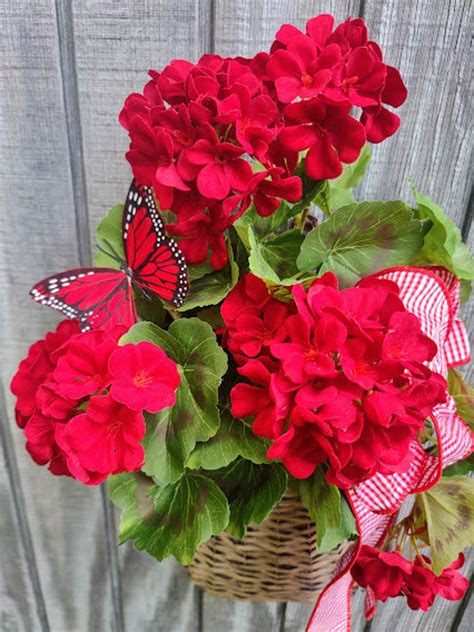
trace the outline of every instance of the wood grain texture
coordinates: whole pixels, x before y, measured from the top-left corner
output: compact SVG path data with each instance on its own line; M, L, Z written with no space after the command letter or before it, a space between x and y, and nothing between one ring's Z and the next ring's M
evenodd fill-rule
M364 17L369 27L371 37L381 45L386 63L399 67L409 90L409 100L398 110L402 123L398 133L378 146L373 146L373 163L361 187L362 197L388 199L401 197L409 202L413 199L407 179L412 177L418 189L441 205L454 221L461 227L472 185L471 155L473 134L471 122L470 103L471 80L469 50L472 2L460 0L423 0L404 2L393 0L368 0L364 5Z
M27 295L31 285L42 277L79 263L69 157L68 136L64 108L55 6L54 0L13 1L1 0L2 35L0 46L0 65L2 114L0 121L0 184L1 232L0 265L2 305L2 373L7 387L15 366L27 350L27 344L39 337L58 320L54 312L33 304ZM53 479L45 469L34 464L24 449L24 438L10 417L11 428L19 474L19 482L23 491L38 570L50 626L54 632L111 629L110 594L99 491L62 479ZM19 568L12 565L7 567L10 587ZM26 610L18 614L28 629L32 616ZM9 412L13 412L13 402L9 397L7 404ZM2 549L6 540L2 530Z
M222 630L230 632L271 632L281 630L284 617L284 609L280 603L255 603L228 599L214 596L204 593L203 599L201 632L216 632Z
M92 246L96 226L108 208L123 201L131 178L131 171L124 157L128 142L128 136L118 123L118 114L127 95L134 91L140 91L147 80L148 68L161 68L174 58L184 57L195 60L211 46L211 2L187 0L177 3L162 0L151 2L143 1L119 4L112 1L87 0L73 4L73 27L80 113ZM139 553L129 545L119 548L119 565L122 577L120 608L123 612L124 628L128 630L136 626L140 631L196 630L200 620L197 616L199 593L189 582L183 569L170 559L161 565L144 553Z
M151 68L163 68L171 59L184 57L194 61L209 48L211 27L210 0L183 0L175 3L168 0L140 1L118 3L113 0L83 0L73 4L75 50L86 176L92 244L95 245L94 232L99 221L111 206L123 202L132 176L130 168L124 157L128 144L128 135L118 124L118 115L128 94L135 91L141 91L148 78L147 71Z
M149 67L160 68L173 58L197 59L204 51L248 55L269 46L278 27L285 21L303 27L309 16L332 11L339 20L363 12L373 38L381 42L388 63L400 65L411 92L409 101L400 111L403 123L399 134L374 150L374 161L359 194L374 198L411 197L406 180L411 174L420 191L434 198L460 226L466 217L471 180L469 163L472 138L468 117L470 1L414 0L399 2L392 0L142 0L118 3L111 0L0 0L0 18L3 25L0 43L0 213L0 294L2 298L2 372L6 384L28 344L58 320L52 312L31 304L26 292L38 278L87 260L96 225L108 208L124 199L131 173L124 156L129 139L116 120L124 99L130 92L141 90ZM100 492L52 475L33 464L23 449L23 437L9 417L13 445L8 456L15 459L27 515L41 587L51 632L122 631L117 611L123 609L123 630L146 632L271 632L302 631L312 608L296 604L254 604L225 600L203 594L189 583L184 570L171 560L161 564L127 544L119 548L117 574L108 547ZM7 481L1 490L2 544L6 545L0 626L8 632L41 630L41 620L31 580L31 560L26 558ZM370 632L413 630L471 630L473 614L473 599L462 606L439 599L428 615L409 612L397 601L381 606ZM353 632L363 632L363 591L357 591L353 603ZM472 330L473 301L462 311ZM111 580L115 586L115 605L112 597Z
M199 615L201 594L188 580L185 569L173 559L168 559L160 564L145 552L137 552L131 543L126 543L119 548L120 567L122 576L122 595L124 610L124 626L126 631L153 632L201 632Z
M304 30L305 23L310 18L321 13L332 13L339 21L351 16L357 16L360 4L359 0L292 0L215 0L214 7L214 35L215 51L223 55L234 55L251 56L261 50L268 50L279 27L284 23L291 23Z
M471 355L474 359L474 291L470 297L467 303L461 306L461 315L465 324L469 336L471 352ZM462 369L466 379L472 386L474 383L474 360L470 364ZM472 254L474 251L474 223L471 223L469 231L466 236L466 242ZM472 207L465 210L468 213L473 211Z
M45 612L43 595L38 580L37 568L35 563L30 531L21 488L17 485L16 463L12 461L13 451L10 447L11 441L8 424L6 422L3 389L0 393L0 441L2 449L0 455L0 501L2 556L2 563L0 569L0 628L5 632L33 632L47 629L47 617Z

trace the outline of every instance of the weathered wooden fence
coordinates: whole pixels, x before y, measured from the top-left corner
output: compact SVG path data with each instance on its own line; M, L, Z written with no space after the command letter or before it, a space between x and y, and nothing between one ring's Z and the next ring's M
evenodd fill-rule
M374 38L382 44L388 62L400 66L411 93L401 112L401 132L374 151L374 162L359 194L377 198L411 197L406 178L412 175L419 189L441 203L468 238L472 135L469 118L470 60L470 0L101 0L0 0L1 21L0 51L1 93L0 146L2 342L2 441L3 445L1 517L2 581L0 627L5 632L48 630L55 632L136 631L257 632L302 630L311 608L294 604L267 605L239 603L207 596L189 584L183 570L171 561L162 565L127 546L115 547L115 516L101 488L86 488L70 480L55 478L33 464L24 450L22 434L15 428L8 386L14 368L30 343L56 322L55 314L29 302L28 291L33 282L56 271L89 262L95 227L106 209L122 200L131 176L123 155L128 141L116 118L126 94L142 87L149 67L162 67L170 58L185 57L196 60L203 52L218 51L224 54L250 54L268 45L276 29L285 20L302 26L308 17L330 11L340 20L350 15L364 17ZM439 632L471 629L474 614L467 597L462 603L441 602L429 614L411 613L397 603L380 608L370 630L429 630ZM359 593L354 608L354 630L364 630Z

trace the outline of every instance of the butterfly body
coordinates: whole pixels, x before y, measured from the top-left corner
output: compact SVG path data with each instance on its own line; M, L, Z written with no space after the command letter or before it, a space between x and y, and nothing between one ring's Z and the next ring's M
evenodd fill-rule
M124 256L117 253L111 245L104 241L110 250L100 249L117 262L119 269L105 267L72 269L44 279L33 287L30 294L35 301L61 311L67 318L78 318L82 331L87 331L93 328L109 328L119 323L129 327L137 321L137 317L133 293L133 286L147 298L157 295L175 307L180 307L185 300L189 287L187 269L184 257L176 243L166 235L163 222L157 210L151 190L133 181L126 199L122 223L122 236Z

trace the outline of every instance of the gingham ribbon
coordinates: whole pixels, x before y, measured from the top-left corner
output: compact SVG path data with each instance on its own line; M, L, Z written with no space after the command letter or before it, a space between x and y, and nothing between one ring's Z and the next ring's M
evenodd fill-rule
M438 456L427 455L418 442L413 442L411 449L413 456L410 468L406 473L384 476L379 473L348 491L347 496L353 510L360 536L358 540L339 560L333 579L320 596L307 626L307 632L351 632L351 595L353 583L350 571L362 545L380 546L388 533L397 511L408 495L420 492L436 484L445 467L469 455L474 447L473 436L468 427L457 414L453 399L449 395L447 401L434 409L433 420L438 442ZM459 303L459 281L444 268L392 268L378 273L374 276L393 281L400 287L400 297L407 309L419 318L423 332L435 341L438 347L438 352L430 364L431 369L447 377L447 369L470 361L468 338L462 321L457 318ZM372 590L367 590L365 615L369 618L375 613L375 600Z

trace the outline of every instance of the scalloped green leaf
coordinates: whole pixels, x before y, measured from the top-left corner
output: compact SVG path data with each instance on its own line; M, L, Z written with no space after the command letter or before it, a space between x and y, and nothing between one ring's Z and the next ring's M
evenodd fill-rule
M145 456L144 472L162 484L174 483L184 473L185 463L198 441L205 441L214 435L219 428L220 422L219 413L217 405L219 385L227 369L227 355L218 344L211 326L197 318L182 318L173 322L166 331L151 323L138 323L122 337L121 344L149 341L161 347L178 365L181 381L176 393L176 404L156 414L147 414L147 432L144 440Z
M419 217L428 220L432 223L431 227L424 237L423 246L415 261L419 265L439 265L444 267L462 280L462 297L463 301L468 299L471 289L471 282L474 278L474 260L468 248L463 242L460 230L445 214L441 208L428 198L420 194L413 186Z
M462 476L451 476L440 480L434 487L416 496L415 512L417 529L426 524L426 531L422 538L430 545L434 572L439 574L441 570L453 562L464 548L474 545L474 479Z
M221 424L217 433L205 442L197 444L186 462L186 467L192 469L215 470L227 466L239 456L256 464L266 463L266 453L269 446L269 442L255 435L250 427L241 420L233 418L228 411L224 411L221 415Z
M448 391L452 396L455 402L458 415L468 424L472 431L474 431L474 390L470 384L465 381L462 374L457 370L451 367L448 371Z
M232 536L238 538L244 537L247 527L251 524L259 524L265 520L285 492L287 487L288 477L286 472L280 464L258 465L244 459L238 458L225 468L209 473L226 495L230 509L230 518L226 531Z
M331 209L337 209L352 204L356 202L352 191L360 182L363 178L367 168L371 161L372 155L369 147L366 143L362 149L357 160L353 163L344 165L343 171L341 175L335 179L329 181L329 191L330 205Z
M342 287L352 286L365 276L390 266L408 265L419 251L423 242L423 223L415 218L412 209L403 202L397 201L383 202L377 201L358 204L338 209L307 235L301 247L301 251L297 261L299 268L304 271L317 270L321 274L327 271L333 271L338 278Z
M175 483L161 487L141 473L122 474L109 477L109 496L113 503L122 509L119 531L119 543L132 540L137 550L144 550L160 561L172 554L182 565L190 564L199 545L224 530L229 520L229 507L225 495L213 481L197 473L188 472Z
M185 312L200 307L206 307L220 303L234 287L238 280L239 274L239 269L235 261L231 246L229 245L228 249L229 257L229 261L227 265L224 269L205 274L191 281L190 290L186 300L183 305L179 308L178 312Z
M102 219L97 228L96 233L96 240L99 247L108 252L115 252L123 259L125 259L122 236L122 227L123 205L119 204L110 209L106 216ZM99 249L96 254L95 261L97 267L108 267L120 269L120 264L116 259L111 257Z
M296 281L294 275L300 273L296 262L304 237L299 231L295 229L287 231L270 240L259 240L250 226L248 226L248 234L250 247L249 266L252 273L263 279L276 283L284 285L293 285Z
M318 468L312 476L299 482L299 488L302 502L316 526L317 534L317 547L320 552L328 552L357 533L355 519L347 502L337 487L328 483L323 472L322 468Z

